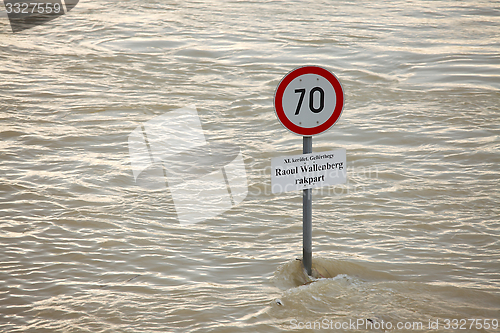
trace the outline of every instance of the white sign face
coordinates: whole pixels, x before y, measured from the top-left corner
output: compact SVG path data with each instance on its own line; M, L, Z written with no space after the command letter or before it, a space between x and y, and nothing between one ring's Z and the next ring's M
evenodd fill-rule
M271 163L271 177L272 193L274 194L286 192L339 184L346 182L346 149L339 149L333 151L298 155L272 158Z
M284 90L282 101L283 109L285 116L295 125L302 128L313 128L324 124L333 114L336 104L336 97L334 88L330 82L322 76L315 74L304 74L292 80Z

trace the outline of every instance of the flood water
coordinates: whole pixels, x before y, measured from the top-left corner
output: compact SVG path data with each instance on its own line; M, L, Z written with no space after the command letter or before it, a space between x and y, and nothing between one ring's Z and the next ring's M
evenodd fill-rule
M500 332L500 16L500 3L486 0L440 1L222 1L133 0L127 1L81 1L71 12L45 24L13 34L4 16L0 25L0 332L235 332L348 331L357 332L400 331L449 332ZM129 134L150 120L188 106L196 107L207 143L240 148L249 190L243 200L217 215L195 224L180 224L170 186L154 190L135 183L128 143ZM333 72L342 83L346 100L341 119L328 131L313 138L313 152L347 149L347 183L313 190L313 277L304 276L300 260L302 253L302 192L271 194L271 158L302 153L302 138L286 130L276 118L272 102L277 84L290 70L303 65L319 65Z

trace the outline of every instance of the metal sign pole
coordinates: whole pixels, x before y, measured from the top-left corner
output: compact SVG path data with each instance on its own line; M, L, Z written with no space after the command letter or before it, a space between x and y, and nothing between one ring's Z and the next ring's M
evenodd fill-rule
M312 274L312 189L303 189L303 264L309 276L313 275ZM303 154L312 153L312 136L303 136Z

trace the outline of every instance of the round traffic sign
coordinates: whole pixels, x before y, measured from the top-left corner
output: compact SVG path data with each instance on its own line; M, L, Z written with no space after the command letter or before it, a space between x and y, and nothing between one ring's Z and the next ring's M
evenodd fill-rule
M304 136L310 136L322 133L327 130L336 123L342 112L344 104L344 95L342 87L339 81L335 75L329 71L321 67L315 66L305 66L294 69L284 77L278 85L274 98L274 104L276 115L283 126L294 133Z

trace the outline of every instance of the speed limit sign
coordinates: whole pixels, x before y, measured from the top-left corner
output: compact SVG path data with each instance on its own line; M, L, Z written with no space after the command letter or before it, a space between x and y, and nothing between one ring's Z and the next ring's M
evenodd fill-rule
M279 84L276 90L274 98L274 104L276 115L283 126L294 133L304 136L310 136L322 133L334 125L339 118L342 112L344 104L344 95L342 87L339 81L335 75L329 71L321 67L315 66L303 66L295 69L286 75Z

